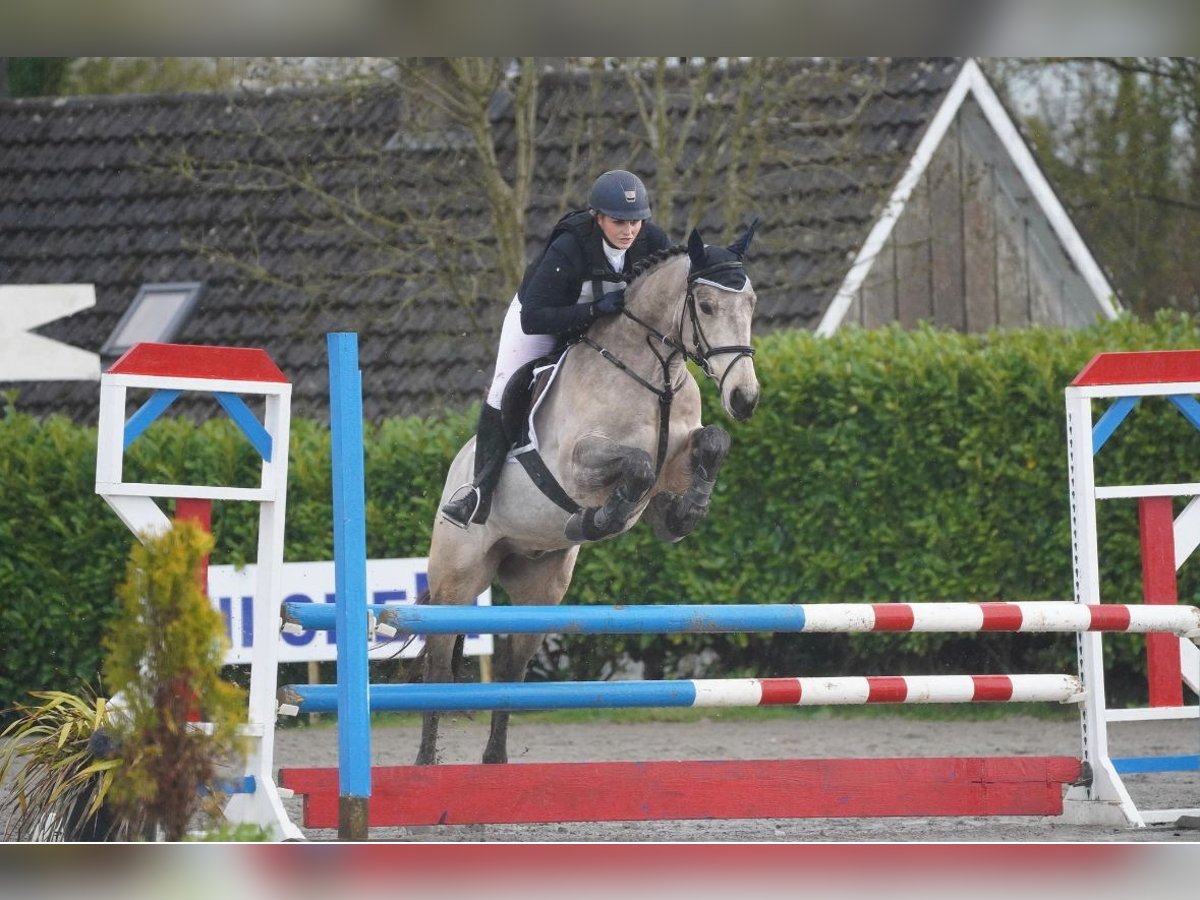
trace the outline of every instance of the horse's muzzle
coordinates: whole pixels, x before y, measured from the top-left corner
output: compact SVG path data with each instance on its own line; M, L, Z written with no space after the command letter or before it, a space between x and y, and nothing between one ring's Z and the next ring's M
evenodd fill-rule
M759 390L748 391L738 386L731 393L729 399L729 409L732 416L739 421L745 421L751 418L759 402Z

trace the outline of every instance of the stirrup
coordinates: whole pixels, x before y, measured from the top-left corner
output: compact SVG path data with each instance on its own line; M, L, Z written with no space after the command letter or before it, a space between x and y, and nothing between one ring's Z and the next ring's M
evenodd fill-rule
M467 483L456 490L451 499L440 510L444 519L451 524L464 530L468 529L479 508L482 498L479 487L473 483ZM466 509L461 508L465 502L469 501L473 495L475 503Z

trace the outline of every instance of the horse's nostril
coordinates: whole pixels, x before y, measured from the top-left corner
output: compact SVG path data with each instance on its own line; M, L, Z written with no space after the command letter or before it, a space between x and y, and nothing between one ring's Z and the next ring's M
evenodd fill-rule
M759 397L758 391L751 393L737 387L730 396L730 409L737 420L744 420L750 418L757 405Z

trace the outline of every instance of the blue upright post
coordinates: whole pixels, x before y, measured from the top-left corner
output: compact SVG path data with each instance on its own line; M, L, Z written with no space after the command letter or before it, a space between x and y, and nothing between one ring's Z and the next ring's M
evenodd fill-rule
M362 428L361 374L358 365L357 335L353 333L331 333L327 335L329 364L336 610L338 688L337 703L339 752L339 839L364 841L367 837L368 804L371 793L366 580L365 501Z

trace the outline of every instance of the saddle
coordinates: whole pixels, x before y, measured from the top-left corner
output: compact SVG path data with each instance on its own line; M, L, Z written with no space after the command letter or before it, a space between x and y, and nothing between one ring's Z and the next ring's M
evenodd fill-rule
M509 451L518 449L531 442L530 415L535 403L543 394L553 377L555 364L562 358L560 351L533 360L520 367L510 378L505 387L501 402L501 420L503 429L509 443Z
M552 381L567 350L559 350L552 354L535 359L519 368L508 380L501 402L501 423L509 444L509 454L522 465L532 481L545 496L569 513L578 512L583 508L568 495L544 463L537 448L536 436L532 430L532 412Z

